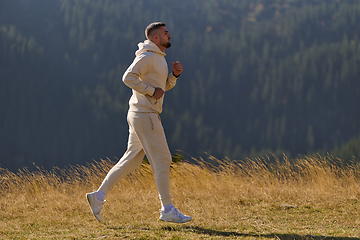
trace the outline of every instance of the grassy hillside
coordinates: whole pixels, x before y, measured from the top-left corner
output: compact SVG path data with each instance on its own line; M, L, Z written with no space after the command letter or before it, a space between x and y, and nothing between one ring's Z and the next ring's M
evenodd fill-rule
M85 193L97 188L106 173L114 163L108 159L83 166L32 172L26 170L16 173L0 169L0 239L236 239L360 239L359 201L360 191L359 183L360 163L346 164L337 159L308 156L291 162L285 158L272 163L265 159L255 159L244 162L235 163L210 157L211 165L200 159L197 165L181 162L173 165L171 169L171 189L175 204L183 212L192 216L194 220L184 225L159 222L159 203L152 173L150 167L146 164L118 184L109 195L103 210L104 223L97 222L90 212L85 199Z

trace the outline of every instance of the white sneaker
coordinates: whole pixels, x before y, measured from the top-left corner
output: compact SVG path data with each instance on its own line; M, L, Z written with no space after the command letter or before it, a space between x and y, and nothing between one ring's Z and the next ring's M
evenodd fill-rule
M184 215L177 209L174 207L172 207L170 211L171 212L165 213L165 212L161 210L160 213L160 220L170 222L181 223L185 223L191 220L192 218L192 217Z
M91 192L93 193L87 193L86 196L87 200L92 212L96 219L100 222L102 221L101 215L101 211L103 207L105 200L103 201L98 200L96 195L98 194L95 192Z

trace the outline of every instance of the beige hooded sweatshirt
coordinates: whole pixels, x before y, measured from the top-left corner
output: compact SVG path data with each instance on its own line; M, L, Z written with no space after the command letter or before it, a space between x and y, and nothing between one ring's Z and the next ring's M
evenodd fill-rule
M128 68L124 74L122 79L126 86L130 87L133 93L129 102L129 112L148 112L160 114L162 110L163 99L165 94L159 100L152 97L155 91L155 88L158 87L166 91L174 87L177 79L172 73L168 74L168 66L165 59L166 54L159 49L156 44L148 40L146 40L138 44L139 49L135 53L136 56L133 62Z

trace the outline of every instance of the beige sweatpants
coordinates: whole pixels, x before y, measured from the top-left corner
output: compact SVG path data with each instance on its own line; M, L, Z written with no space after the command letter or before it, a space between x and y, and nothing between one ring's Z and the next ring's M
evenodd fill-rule
M169 172L172 159L166 139L165 134L159 115L155 113L150 113L128 112L127 118L129 126L129 136L127 150L117 164L110 170L100 186L99 190L106 194L108 194L114 185L132 171L140 166L146 153L155 177L155 182L159 193L159 197L163 206L172 204L169 186Z

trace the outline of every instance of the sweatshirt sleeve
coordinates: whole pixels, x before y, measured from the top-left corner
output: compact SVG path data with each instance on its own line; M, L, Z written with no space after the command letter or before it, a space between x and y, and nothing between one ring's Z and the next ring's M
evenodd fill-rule
M138 56L125 72L122 79L125 85L138 92L144 95L148 95L152 96L155 92L155 88L150 86L145 83L140 79L142 75L146 74L146 73L149 69L149 65L145 56Z
M168 76L166 83L166 90L164 91L167 91L171 89L176 85L176 82L177 78L173 75L172 71Z

